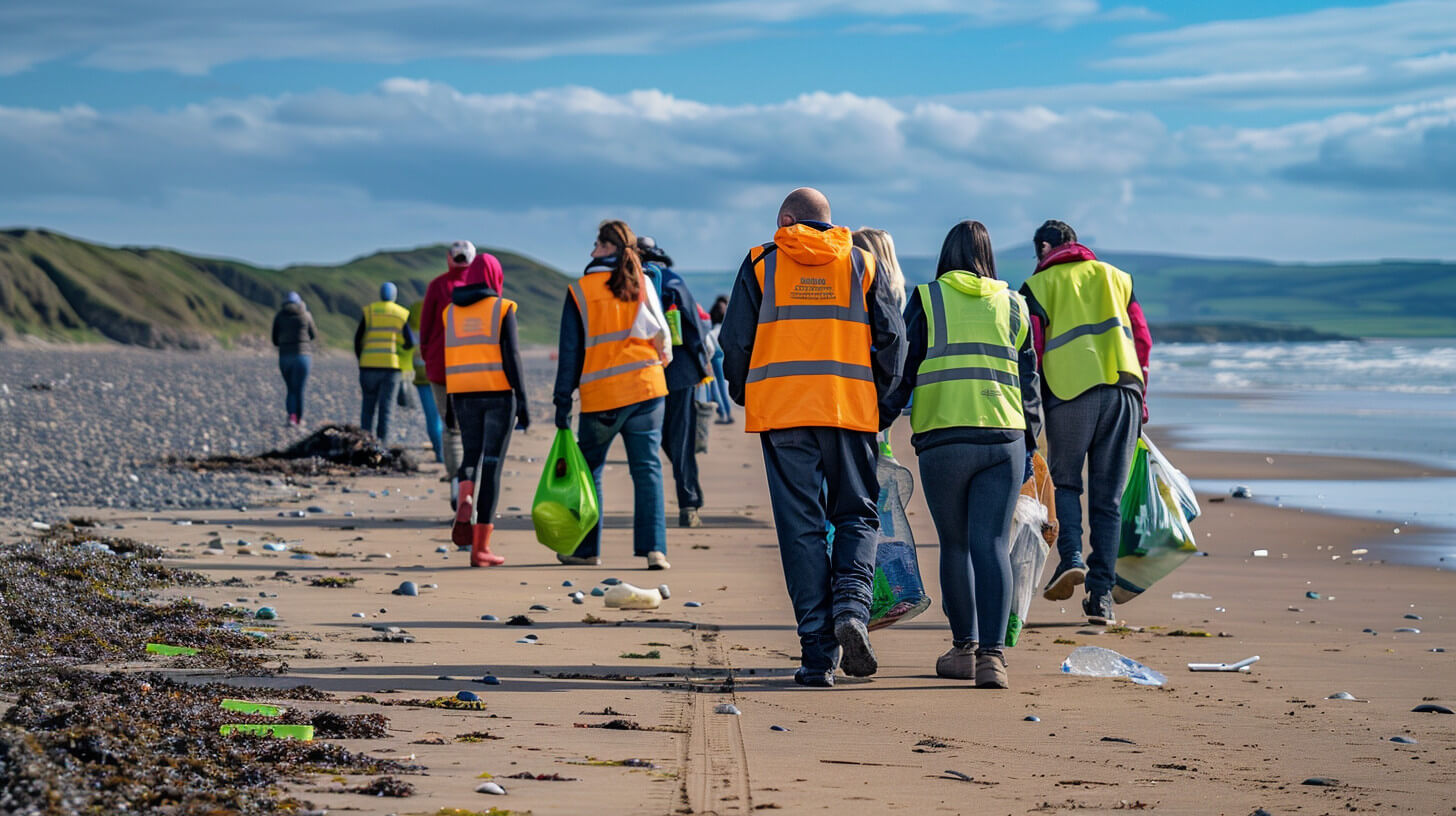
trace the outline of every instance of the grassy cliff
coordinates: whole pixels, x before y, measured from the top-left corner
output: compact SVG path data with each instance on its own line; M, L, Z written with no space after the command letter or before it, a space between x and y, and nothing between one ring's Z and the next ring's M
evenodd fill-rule
M194 349L268 344L273 315L289 290L298 290L313 313L324 342L334 347L349 348L361 308L376 298L380 282L394 281L400 289L399 302L406 305L422 297L429 280L444 271L445 246L379 252L338 265L265 268L238 261L202 257L160 248L106 247L45 230L17 229L0 231L0 337L24 334L59 341L110 341L153 348ZM523 342L554 343L568 279L555 269L509 251L488 250L501 261L507 280L507 295L520 303L519 318Z

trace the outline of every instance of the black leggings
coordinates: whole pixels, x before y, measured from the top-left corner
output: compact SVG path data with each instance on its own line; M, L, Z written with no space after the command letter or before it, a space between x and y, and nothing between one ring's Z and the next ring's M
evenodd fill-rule
M492 524L494 520L502 468L515 424L516 405L513 391L451 395L452 411L462 436L463 456L457 476L460 480L474 482L474 509L472 523Z

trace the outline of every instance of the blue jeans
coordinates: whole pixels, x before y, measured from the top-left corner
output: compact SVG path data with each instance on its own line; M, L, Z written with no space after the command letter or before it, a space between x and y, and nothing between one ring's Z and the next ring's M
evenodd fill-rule
M830 428L800 428L768 431L760 435L785 580L796 617L803 666L814 672L832 671L837 665L839 648L834 633L834 618L847 614L868 622L879 530L877 460L878 453L874 434ZM833 548L827 542L826 521L835 527Z
M720 349L715 355L712 360L715 380L709 386L712 399L717 405L720 419L727 420L732 420L731 402L722 364L723 358L723 353Z
M442 446L443 420L434 399L433 390L429 383L415 385L425 417L426 428L437 462L443 462Z
M285 382L286 392L285 402L287 414L302 418L304 411L304 396L306 383L311 367L311 356L307 354L279 354L279 368Z
M918 455L923 489L940 542L940 577L944 611L950 623L953 640L958 645L977 640L983 650L1003 647L1011 605L1010 531L1024 471L1025 441L1018 439L1010 443L990 444L949 443L926 449Z
M381 368L359 368L359 379L362 393L361 428L373 434L382 444L387 439L389 424L402 376L400 370Z
M636 556L645 556L652 551L666 553L665 505L659 449L661 444L665 401L660 397L609 411L583 412L580 416L578 441L587 465L591 468L599 503L605 517L605 508L602 498L601 474L612 440L620 434L624 444L634 485L633 551ZM596 557L600 555L601 518L573 554L579 557Z
M680 510L701 508L703 503L696 449L697 414L694 395L697 389L690 387L670 392L666 398L662 434L662 446L672 465L677 500Z

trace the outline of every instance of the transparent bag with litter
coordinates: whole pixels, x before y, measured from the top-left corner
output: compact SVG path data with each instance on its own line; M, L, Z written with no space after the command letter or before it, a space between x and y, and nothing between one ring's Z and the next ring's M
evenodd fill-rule
M929 607L930 603L919 569L913 534L904 507L913 494L914 480L910 471L895 460L888 441L882 441L877 473L880 489L878 508L880 527L872 592L870 629L878 629L913 618Z
M1115 603L1122 604L1132 600L1186 561L1197 549L1190 523L1200 513L1197 500L1186 477L1170 464L1145 435L1139 439L1121 503L1121 530L1113 598Z
M1018 496L1013 518L1010 560L1012 582L1011 597L1011 608L1005 642L1008 647L1016 645L1027 618L1032 599L1037 592L1039 582L1050 548L1042 533L1048 518L1047 508L1034 497L1023 494Z

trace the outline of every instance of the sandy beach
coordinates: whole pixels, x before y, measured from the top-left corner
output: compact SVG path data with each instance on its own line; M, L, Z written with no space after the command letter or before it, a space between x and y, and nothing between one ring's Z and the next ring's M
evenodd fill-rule
M980 691L933 676L933 662L949 641L938 603L935 536L921 495L909 507L925 581L938 604L914 621L874 634L881 670L869 681L845 680L829 691L794 686L797 640L779 565L757 440L732 427L717 427L702 471L707 501L702 530L668 529L672 571L648 574L630 554L629 481L620 450L610 456L605 481L607 525L600 568L562 567L534 540L527 512L551 429L538 426L513 441L496 533L506 567L469 570L465 554L435 552L449 540L439 465L417 475L300 482L295 500L273 507L146 514L125 510L86 510L167 551L168 560L236 585L171 590L208 604L273 605L291 641L274 643L286 673L229 682L313 686L335 698L322 707L389 717L389 738L342 742L379 756L415 758L414 797L394 800L341 792L343 779L316 778L290 792L337 813L437 813L442 807L555 814L891 812L1010 813L1129 809L1171 813L1449 812L1456 717L1411 712L1421 702L1456 702L1454 655L1456 608L1450 571L1378 564L1390 526L1209 497L1194 528L1205 553L1117 612L1129 630L1089 628L1075 603L1033 602L1030 630L1009 654L1011 690ZM1234 475L1260 463L1286 477L1318 478L1327 473L1418 476L1423 469L1319 457L1263 457L1182 451L1164 449L1191 477ZM1059 664L1077 644L1110 647L1168 675L1163 689L1063 674ZM607 610L596 596L577 606L566 596L609 577L650 586L666 581L672 596L656 611ZM479 693L485 710L461 711L382 703L436 698L461 691ZM1189 673L1187 662L1228 662L1260 655L1250 674ZM257 546L273 536L318 555L307 561ZM415 642L371 642L372 625L397 626ZM304 579L335 574L363 579L349 588L319 588ZM906 428L897 427L896 454L918 475ZM473 792L487 773L509 792L502 797ZM423 587L418 598L390 594L406 579ZM575 782L509 779L520 772L568 777ZM621 718L642 730L586 728ZM1207 600L1173 600L1172 592L1203 593ZM1337 781L1332 787L1302 784L1314 776ZM505 624L512 615L528 615L529 627ZM283 517L310 505L327 512ZM1362 702L1326 699L1345 690ZM741 715L713 713L727 702ZM489 673L500 685L473 682Z

